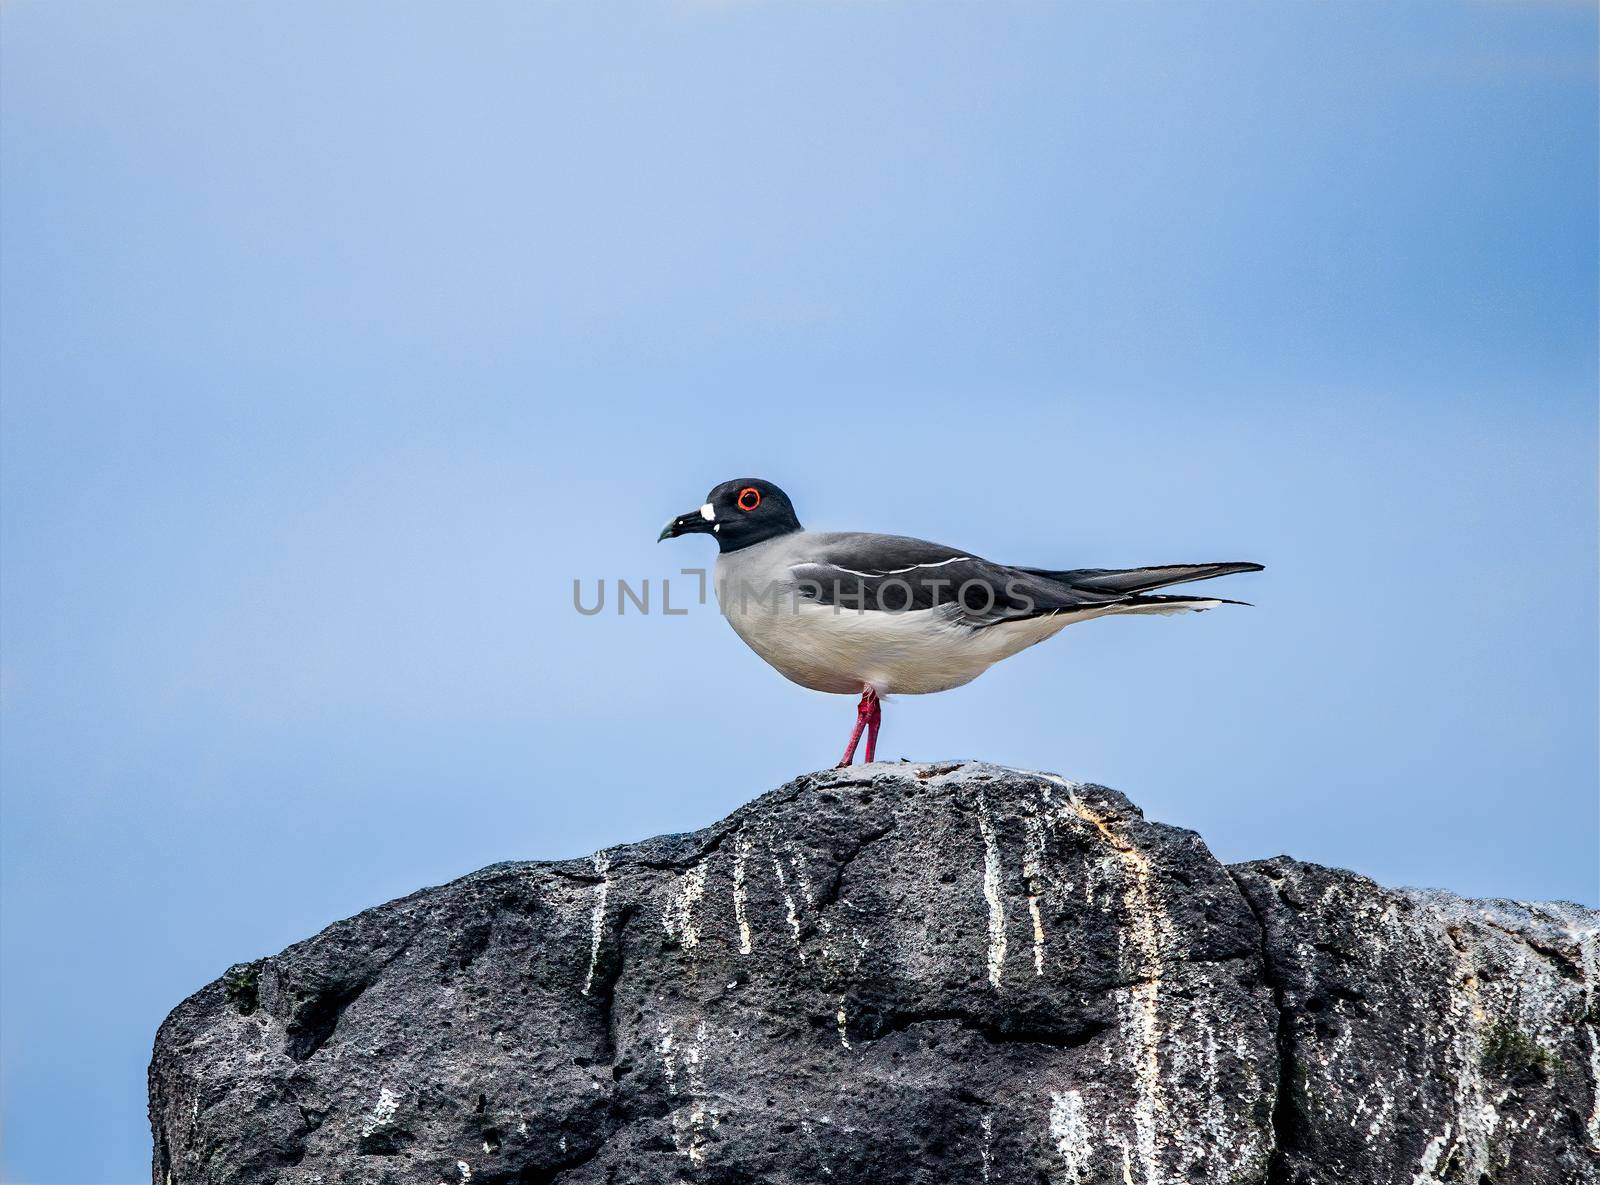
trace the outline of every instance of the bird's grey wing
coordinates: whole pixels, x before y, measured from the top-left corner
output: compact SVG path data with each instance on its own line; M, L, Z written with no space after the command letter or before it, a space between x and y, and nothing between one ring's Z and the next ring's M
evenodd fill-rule
M1063 611L1113 603L1120 599L1116 594L1071 588L1038 574L999 565L947 546L904 537L854 533L811 536L802 552L791 559L790 570L800 597L847 611L894 613L941 608L956 622L976 628Z

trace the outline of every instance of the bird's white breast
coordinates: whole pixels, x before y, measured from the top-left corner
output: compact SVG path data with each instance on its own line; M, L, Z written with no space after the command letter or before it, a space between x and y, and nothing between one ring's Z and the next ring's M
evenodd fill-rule
M994 663L1055 634L1080 615L1039 618L974 630L956 622L945 608L889 613L824 605L797 595L789 572L794 536L786 536L718 557L715 586L721 610L737 634L767 662L792 681L818 691L856 695L868 684L882 694L924 694L949 689L971 681Z

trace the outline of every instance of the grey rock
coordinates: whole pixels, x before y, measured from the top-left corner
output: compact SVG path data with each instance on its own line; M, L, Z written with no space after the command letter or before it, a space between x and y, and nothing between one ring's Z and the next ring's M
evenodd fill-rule
M1595 1084L1600 1071L1596 986L1598 914L1574 905L1463 900L1445 893L1386 889L1357 874L1279 858L1237 866L1234 874L1262 922L1267 975L1279 991L1283 1082L1278 1109L1279 1179L1285 1182L1579 1182L1600 1180L1595 1151L1600 1140Z
M502 864L362 913L272 957L234 968L177 1007L158 1032L149 1080L156 1185L372 1182L468 1185L640 1183L1035 1183L1600 1182L1595 1123L1597 914L1574 906L1517 906L1385 890L1359 877L1280 859L1224 869L1194 833L1150 822L1114 790L970 762L957 765L884 764L803 776L702 832L610 849L580 861Z

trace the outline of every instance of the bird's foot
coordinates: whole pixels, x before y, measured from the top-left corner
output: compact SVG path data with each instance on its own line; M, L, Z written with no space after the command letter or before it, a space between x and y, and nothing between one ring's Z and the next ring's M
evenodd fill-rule
M875 753L879 729L881 722L881 702L878 696L869 690L871 701L870 711L867 721L867 736L863 762L869 764L875 762Z
M858 716L843 757L835 768L844 768L852 763L857 745L864 729L868 732L864 761L869 764L874 760L877 736L881 720L881 705L875 690L869 686L864 689L858 705Z

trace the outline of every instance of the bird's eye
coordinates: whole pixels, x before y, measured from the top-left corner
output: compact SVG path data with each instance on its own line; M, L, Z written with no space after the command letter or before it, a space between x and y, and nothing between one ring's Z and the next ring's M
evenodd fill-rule
M752 511L758 507L761 501L761 493L753 487L745 487L738 493L737 504L740 509L746 512Z

